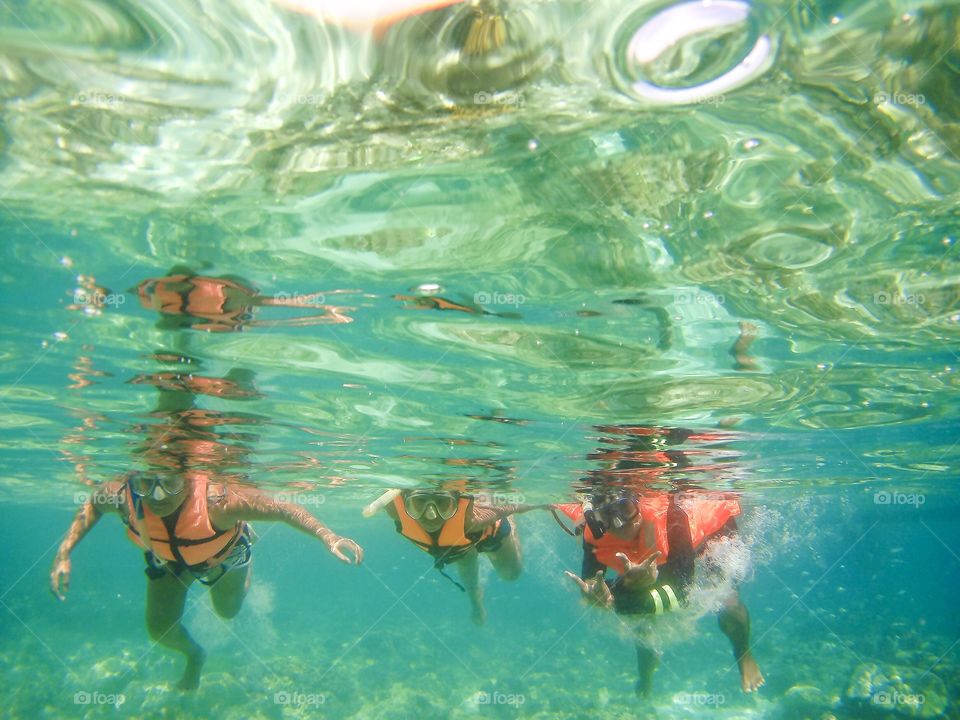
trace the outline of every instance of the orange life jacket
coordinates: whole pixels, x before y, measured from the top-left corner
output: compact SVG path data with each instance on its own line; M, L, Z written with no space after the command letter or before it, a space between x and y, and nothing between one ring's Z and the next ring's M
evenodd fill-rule
M425 530L406 510L403 495L394 498L393 505L397 515L397 530L423 550L438 558L449 561L455 559L483 540L495 534L500 524L500 520L493 524L484 528L479 534L475 533L468 535L465 531L466 520L473 498L460 497L456 513L442 525L440 529L431 533Z
M638 497L637 504L642 522L641 531L635 539L630 541L620 539L613 532L607 532L600 539L595 538L588 525L584 525L584 542L592 547L595 557L599 562L621 574L626 570L621 560L616 557L617 553L624 553L632 563L644 562L655 550L661 552L656 565L662 565L668 561L669 551L667 512L672 498L669 493ZM689 522L690 539L693 549L697 549L709 536L718 531L732 518L740 515L741 509L738 500L734 497L715 499L707 498L701 499L694 497L682 506ZM583 521L583 510L579 504L571 503L556 506L578 524Z
M226 558L243 531L243 522L238 522L231 530L216 530L210 521L207 504L208 482L204 476L187 479L187 496L177 510L165 517L161 517L152 512L133 490L131 481L127 481L126 490L128 535L132 541L166 561L179 562L193 569L208 569L214 567Z

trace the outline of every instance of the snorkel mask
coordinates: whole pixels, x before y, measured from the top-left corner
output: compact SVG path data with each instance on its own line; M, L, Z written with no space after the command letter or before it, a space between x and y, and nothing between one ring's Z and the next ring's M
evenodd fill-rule
M584 519L595 539L603 537L609 528L619 529L625 526L637 516L638 512L634 499L630 497L622 497L609 501L604 502L595 508L592 499L583 504L583 511Z
M439 518L445 521L453 517L459 508L460 493L455 492L415 491L404 498L404 507L412 519L418 520L424 517L429 520Z
M148 497L155 501L160 502L170 496L178 494L183 490L185 484L183 476L171 476L165 477L158 475L150 476L138 473L132 478L134 490L142 497Z

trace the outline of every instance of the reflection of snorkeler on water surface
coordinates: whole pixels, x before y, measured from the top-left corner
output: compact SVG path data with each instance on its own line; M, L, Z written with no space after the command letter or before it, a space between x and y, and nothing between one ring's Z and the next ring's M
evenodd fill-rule
M730 460L738 455L721 444L736 439L739 435L733 430L692 431L686 428L637 425L600 425L595 428L605 434L598 440L609 447L601 447L587 455L587 460L603 462L604 466L590 471L590 483L626 482L634 486L652 484L656 482L669 481L683 488L687 483L686 478L695 473L709 473L712 480L716 480L720 474L734 469Z
M234 400L244 400L260 396L254 385L254 373L242 368L232 368L223 378L199 374L200 362L193 359L189 366L190 372L178 372L172 369L163 372L137 375L128 383L153 385L158 391L157 406L149 417L163 421L138 424L133 431L144 435L145 441L135 451L149 468L159 473L174 472L189 468L205 468L216 474L220 481L246 481L243 474L226 474L233 469L241 470L247 467L252 444L259 439L254 430L266 420L263 416L249 413L215 411L196 406L196 397L202 395ZM181 362L188 358L180 357Z
M157 378L160 400L153 416L166 417L167 423L153 426L150 441L138 451L151 472L130 472L118 480L105 482L92 489L91 496L78 511L56 555L50 575L50 587L55 596L65 601L71 574L70 552L105 513L119 513L131 540L145 550L147 583L146 622L152 640L185 656L187 663L178 687L189 690L198 687L206 653L183 626L182 619L188 589L195 579L209 587L214 610L221 618L233 618L240 610L251 582L252 546L256 539L249 520L280 521L320 539L334 556L348 564L361 562L363 551L353 540L340 537L299 506L278 501L248 485L240 485L228 470L244 466L247 449L239 442L226 443L214 427L236 421L230 414L204 411L193 406L194 393L183 384L171 391L168 378ZM226 385L249 386L242 392L248 397L253 377L233 377ZM223 384L216 384L218 397L226 397ZM244 423L258 422L254 415L238 419ZM138 376L138 382L148 382L149 376ZM202 392L205 383L193 386Z
M238 400L263 397L253 386L253 373L243 368L231 368L224 377L212 377L199 374L200 361L186 356L164 353L156 353L153 357L164 361L171 369L164 372L136 376L127 382L131 384L152 384L160 391L180 392Z
M521 317L518 313L495 313L478 306L469 305L455 302L434 294L402 295L393 295L393 299L404 302L406 307L411 309L424 310L455 311L464 313L512 319L517 319Z
M456 491L426 490L391 490L367 507L364 514L369 516L381 508L394 520L397 532L434 557L434 567L446 576L442 568L455 562L462 585L454 581L470 598L473 622L479 625L485 623L486 615L479 579L477 559L479 553L485 553L501 579L510 581L518 578L522 569L520 546L513 515L544 507L524 504L494 505L483 504L470 495Z
M325 304L326 295L360 292L356 290L333 290L293 295L278 293L272 297L262 295L244 281L230 276L212 277L197 275L189 268L177 266L171 269L167 276L144 280L129 292L136 292L144 308L154 310L163 315L158 325L165 329L188 328L213 332L237 331L250 327L291 327L321 324L350 323L353 319L344 313L356 309ZM271 320L254 320L254 310L261 307L274 307L320 309L323 313Z
M735 359L734 369L741 371L758 371L760 368L756 361L749 353L750 347L756 339L758 330L757 326L751 323L742 320L739 324L739 336L729 352Z
M697 463L695 458L678 460L684 450L673 449L668 456L662 449L691 439L712 443L730 436L725 432L696 433L678 428L655 428L640 426L600 426L603 431L631 438L626 450L617 455L606 452L593 454L605 460L615 460L614 465L592 473L588 479L591 487L586 502L556 506L575 522L583 544L583 565L579 576L566 572L589 602L622 615L650 617L685 606L695 578L695 567L711 545L736 536L735 517L742 513L736 495L691 487L687 481L671 483L684 489L671 491L652 489L650 484L671 481L669 471L678 471L683 478L698 470L712 474L723 465ZM745 693L756 691L765 682L751 651L749 614L735 587L725 597L718 617L721 630L730 639ZM639 635L636 644L639 677L636 690L643 696L651 693L653 673L660 659L650 640ZM617 572L617 578L608 581L604 576L608 568ZM658 454L665 471L654 471ZM655 625L643 630L655 635Z
M422 15L455 5L468 4L470 9L464 14L457 30L455 42L465 56L474 56L492 52L504 44L507 33L502 12L498 7L503 4L492 0L473 0L468 3L464 0L384 0L349 2L342 0L274 0L278 5L300 13L316 16L322 20L359 32L371 31L378 40L382 38L390 27L405 19Z

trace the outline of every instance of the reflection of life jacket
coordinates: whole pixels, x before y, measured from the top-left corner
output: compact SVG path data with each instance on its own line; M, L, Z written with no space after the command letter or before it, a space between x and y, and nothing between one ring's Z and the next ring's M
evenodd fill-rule
M128 515L125 519L130 539L162 560L181 563L193 569L207 569L215 566L228 556L231 549L243 531L243 523L239 522L230 530L215 530L210 521L207 504L208 482L203 478L192 478L187 480L187 496L177 510L165 517L158 516L149 509L128 481L125 487Z
M133 384L150 384L161 390L177 392L183 392L235 399L241 398L256 397L257 393L246 388L234 381L227 378L208 377L185 372L165 372L163 373L141 374L126 382Z
M183 315L211 321L197 329L232 329L239 326L251 317L249 310L256 292L227 279L180 274L166 277L144 280L137 288L142 307L170 315ZM236 309L228 309L227 305L232 300L236 301L239 296L246 299ZM228 296L230 290L235 292Z
M599 539L595 538L588 525L584 525L584 542L592 547L595 557L599 562L621 574L625 571L623 564L616 553L624 553L632 563L642 562L658 549L662 554L656 561L659 566L667 562L670 550L668 538L668 510L672 499L677 496L666 493L652 496L641 496L636 500L642 521L641 531L633 541L622 540L609 530ZM711 535L717 532L732 518L740 515L741 509L738 500L734 497L719 499L699 498L686 492L685 497L691 499L682 505L688 524L690 541L693 549L697 549ZM580 523L583 519L582 507L578 504L565 504L556 506L575 522Z
M398 495L393 502L397 517L396 523L397 531L434 557L447 562L455 559L483 540L495 534L500 524L500 520L477 533L466 534L465 523L473 498L460 497L455 514L436 531L428 532L419 523L407 513L402 495Z

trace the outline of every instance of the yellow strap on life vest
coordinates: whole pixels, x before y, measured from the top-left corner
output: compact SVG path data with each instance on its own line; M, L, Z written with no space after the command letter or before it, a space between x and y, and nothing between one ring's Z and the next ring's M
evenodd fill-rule
M654 601L655 607L654 614L659 614L663 613L664 609L662 600L660 595L656 588L652 588L650 591L650 594Z
M668 596L669 600L669 609L679 608L679 602L671 586L664 584L661 589Z

